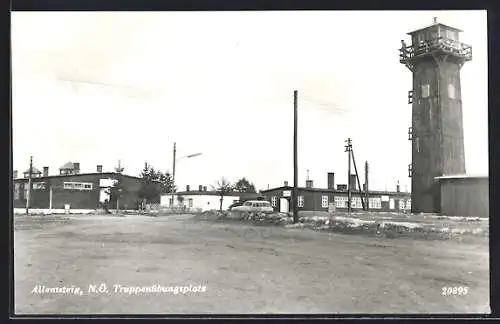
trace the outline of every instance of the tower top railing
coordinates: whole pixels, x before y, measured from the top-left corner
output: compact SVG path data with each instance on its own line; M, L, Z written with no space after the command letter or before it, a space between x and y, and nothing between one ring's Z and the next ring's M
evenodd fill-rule
M466 61L472 60L472 48L471 46L452 39L441 37L437 37L431 40L421 41L418 43L407 46L403 45L400 49L400 63L406 64L414 58L428 54L432 52L439 51L461 58Z

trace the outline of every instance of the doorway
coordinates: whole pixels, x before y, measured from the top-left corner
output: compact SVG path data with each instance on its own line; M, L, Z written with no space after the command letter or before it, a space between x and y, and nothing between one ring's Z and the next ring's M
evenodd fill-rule
M280 198L280 212L283 213L288 213L289 211L289 202L287 198Z

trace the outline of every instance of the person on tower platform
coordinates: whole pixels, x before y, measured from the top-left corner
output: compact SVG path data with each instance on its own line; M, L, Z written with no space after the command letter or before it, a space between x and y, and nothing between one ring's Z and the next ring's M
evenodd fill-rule
M401 51L401 58L406 58L408 56L408 52L406 44L404 41L405 40L401 40L402 47L400 51Z

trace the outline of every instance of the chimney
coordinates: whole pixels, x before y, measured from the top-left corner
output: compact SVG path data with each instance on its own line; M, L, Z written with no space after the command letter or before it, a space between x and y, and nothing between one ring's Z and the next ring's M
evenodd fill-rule
M189 192L190 190L190 185L186 185L186 191Z
M203 188L203 191L207 192L205 191L207 191L207 187L205 185Z
M330 189L335 189L335 173L331 172L330 171L327 175L327 184L328 182L327 188Z
M46 177L49 175L49 167L43 167L43 176Z
M201 185L199 185L199 191L203 191L203 186Z
M357 178L355 174L351 174L350 177L350 187L351 187L350 189L354 191L357 190Z
M288 187L288 181L284 181L284 186L287 187Z
M18 171L17 170L13 170L13 179L17 179L18 177Z
M306 180L306 188L313 188L313 180Z
M400 192L400 187L399 180L396 187L396 191L399 192Z
M80 172L80 163L78 162L74 162L73 165L74 169L74 173L77 174L81 173Z
M97 173L102 173L102 165L97 165L97 170L96 168Z
M346 191L347 189L347 185L345 184L338 184L337 186L337 190L342 191Z
M437 24L437 17L433 17L433 24Z

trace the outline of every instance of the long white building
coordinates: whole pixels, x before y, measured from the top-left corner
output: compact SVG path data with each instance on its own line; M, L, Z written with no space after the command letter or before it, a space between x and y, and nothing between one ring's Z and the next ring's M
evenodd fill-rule
M165 194L161 196L160 205L167 207L184 207L192 209L197 209L203 211L218 209L220 208L221 195L215 191L208 191L206 187L200 186L198 190L194 191L190 190L189 186L187 186L185 191L175 193L174 195L170 194ZM249 193L231 192L225 194L222 200L222 210L228 210L229 206L238 201L243 200L256 199L259 197L265 200L265 196L254 193Z

